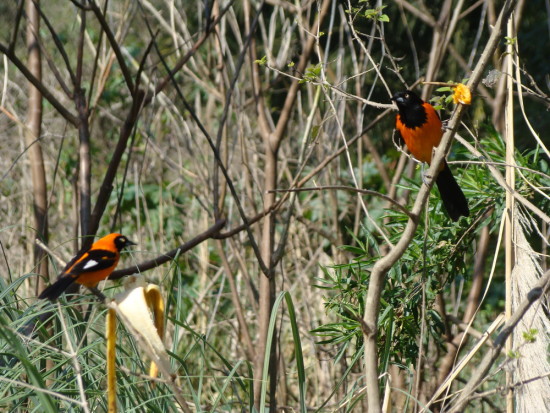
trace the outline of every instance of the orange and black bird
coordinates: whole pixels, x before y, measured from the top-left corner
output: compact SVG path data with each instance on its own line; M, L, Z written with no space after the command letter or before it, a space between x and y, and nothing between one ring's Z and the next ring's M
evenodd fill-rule
M53 284L44 289L38 298L43 299L56 300L73 282L88 287L96 287L99 282L107 278L113 272L117 265L120 257L120 252L126 247L136 244L123 235L116 233L112 233L98 240L89 247L82 250L69 262Z
M396 102L399 112L396 117L396 127L411 153L417 160L430 164L433 148L438 146L443 134L442 123L437 113L431 104L425 102L412 91L407 90L393 95L392 100ZM453 221L457 221L462 216L469 216L468 204L465 196L452 174L447 163L443 161L436 179L436 183L439 190L444 207Z

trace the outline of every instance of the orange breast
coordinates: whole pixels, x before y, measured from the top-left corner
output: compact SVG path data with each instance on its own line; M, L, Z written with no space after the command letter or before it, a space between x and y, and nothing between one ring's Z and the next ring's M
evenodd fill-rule
M408 128L401 122L399 113L397 116L396 123L396 127L399 131L407 146L412 155L419 161L429 163L431 162L432 150L439 145L443 133L441 122L438 115L430 104L424 102L424 106L427 116L427 122L420 127Z

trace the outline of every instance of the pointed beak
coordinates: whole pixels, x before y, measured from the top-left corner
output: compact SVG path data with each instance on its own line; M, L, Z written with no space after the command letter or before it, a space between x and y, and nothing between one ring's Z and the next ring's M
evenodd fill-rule
M404 99L403 97L398 95L393 95L395 96L392 96L391 100L399 104L402 103L404 103Z
M138 244L134 242L129 240L130 239L127 239L125 244L126 248L128 246L134 246Z

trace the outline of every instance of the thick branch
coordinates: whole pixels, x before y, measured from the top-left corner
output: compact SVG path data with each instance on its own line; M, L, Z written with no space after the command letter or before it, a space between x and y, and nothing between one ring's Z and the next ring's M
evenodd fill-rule
M212 238L223 228L226 222L224 219L221 219L205 231L197 236L176 248L151 260L146 261L134 266L114 271L108 278L110 280L114 280L129 275L142 272L159 266L173 259L177 256L191 249L207 239Z
M121 130L117 145L114 152L103 180L97 200L93 210L88 228L87 234L96 234L100 221L110 196L113 187L113 183L121 160L132 132L137 121L143 101L145 95L143 91L139 90L134 97L132 106Z
M27 115L27 123L28 127L25 131L25 141L29 149L28 153L30 162L33 191L33 202L36 233L36 237L48 242L47 186L42 148L40 141L34 142L41 136L42 118L42 94L33 86L29 84ZM27 33L28 61L28 68L40 81L42 77L41 58L37 35L39 32L40 22L37 6L32 1L26 0L26 7L28 19ZM44 253L36 246L34 252L34 261L38 266L38 273L45 277L40 279L37 285L38 289L43 288L43 279L48 279L48 262L43 259Z

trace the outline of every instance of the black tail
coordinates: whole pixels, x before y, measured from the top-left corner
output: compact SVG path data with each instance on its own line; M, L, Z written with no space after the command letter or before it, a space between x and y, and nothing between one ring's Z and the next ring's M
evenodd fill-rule
M75 279L72 275L68 274L61 277L55 282L46 288L41 293L38 298L41 299L48 299L52 301L56 300L73 282Z
M469 210L467 201L465 196L461 189L454 178L447 164L445 162L444 167L437 177L436 182L445 208L453 221L457 221L462 216L469 217Z

